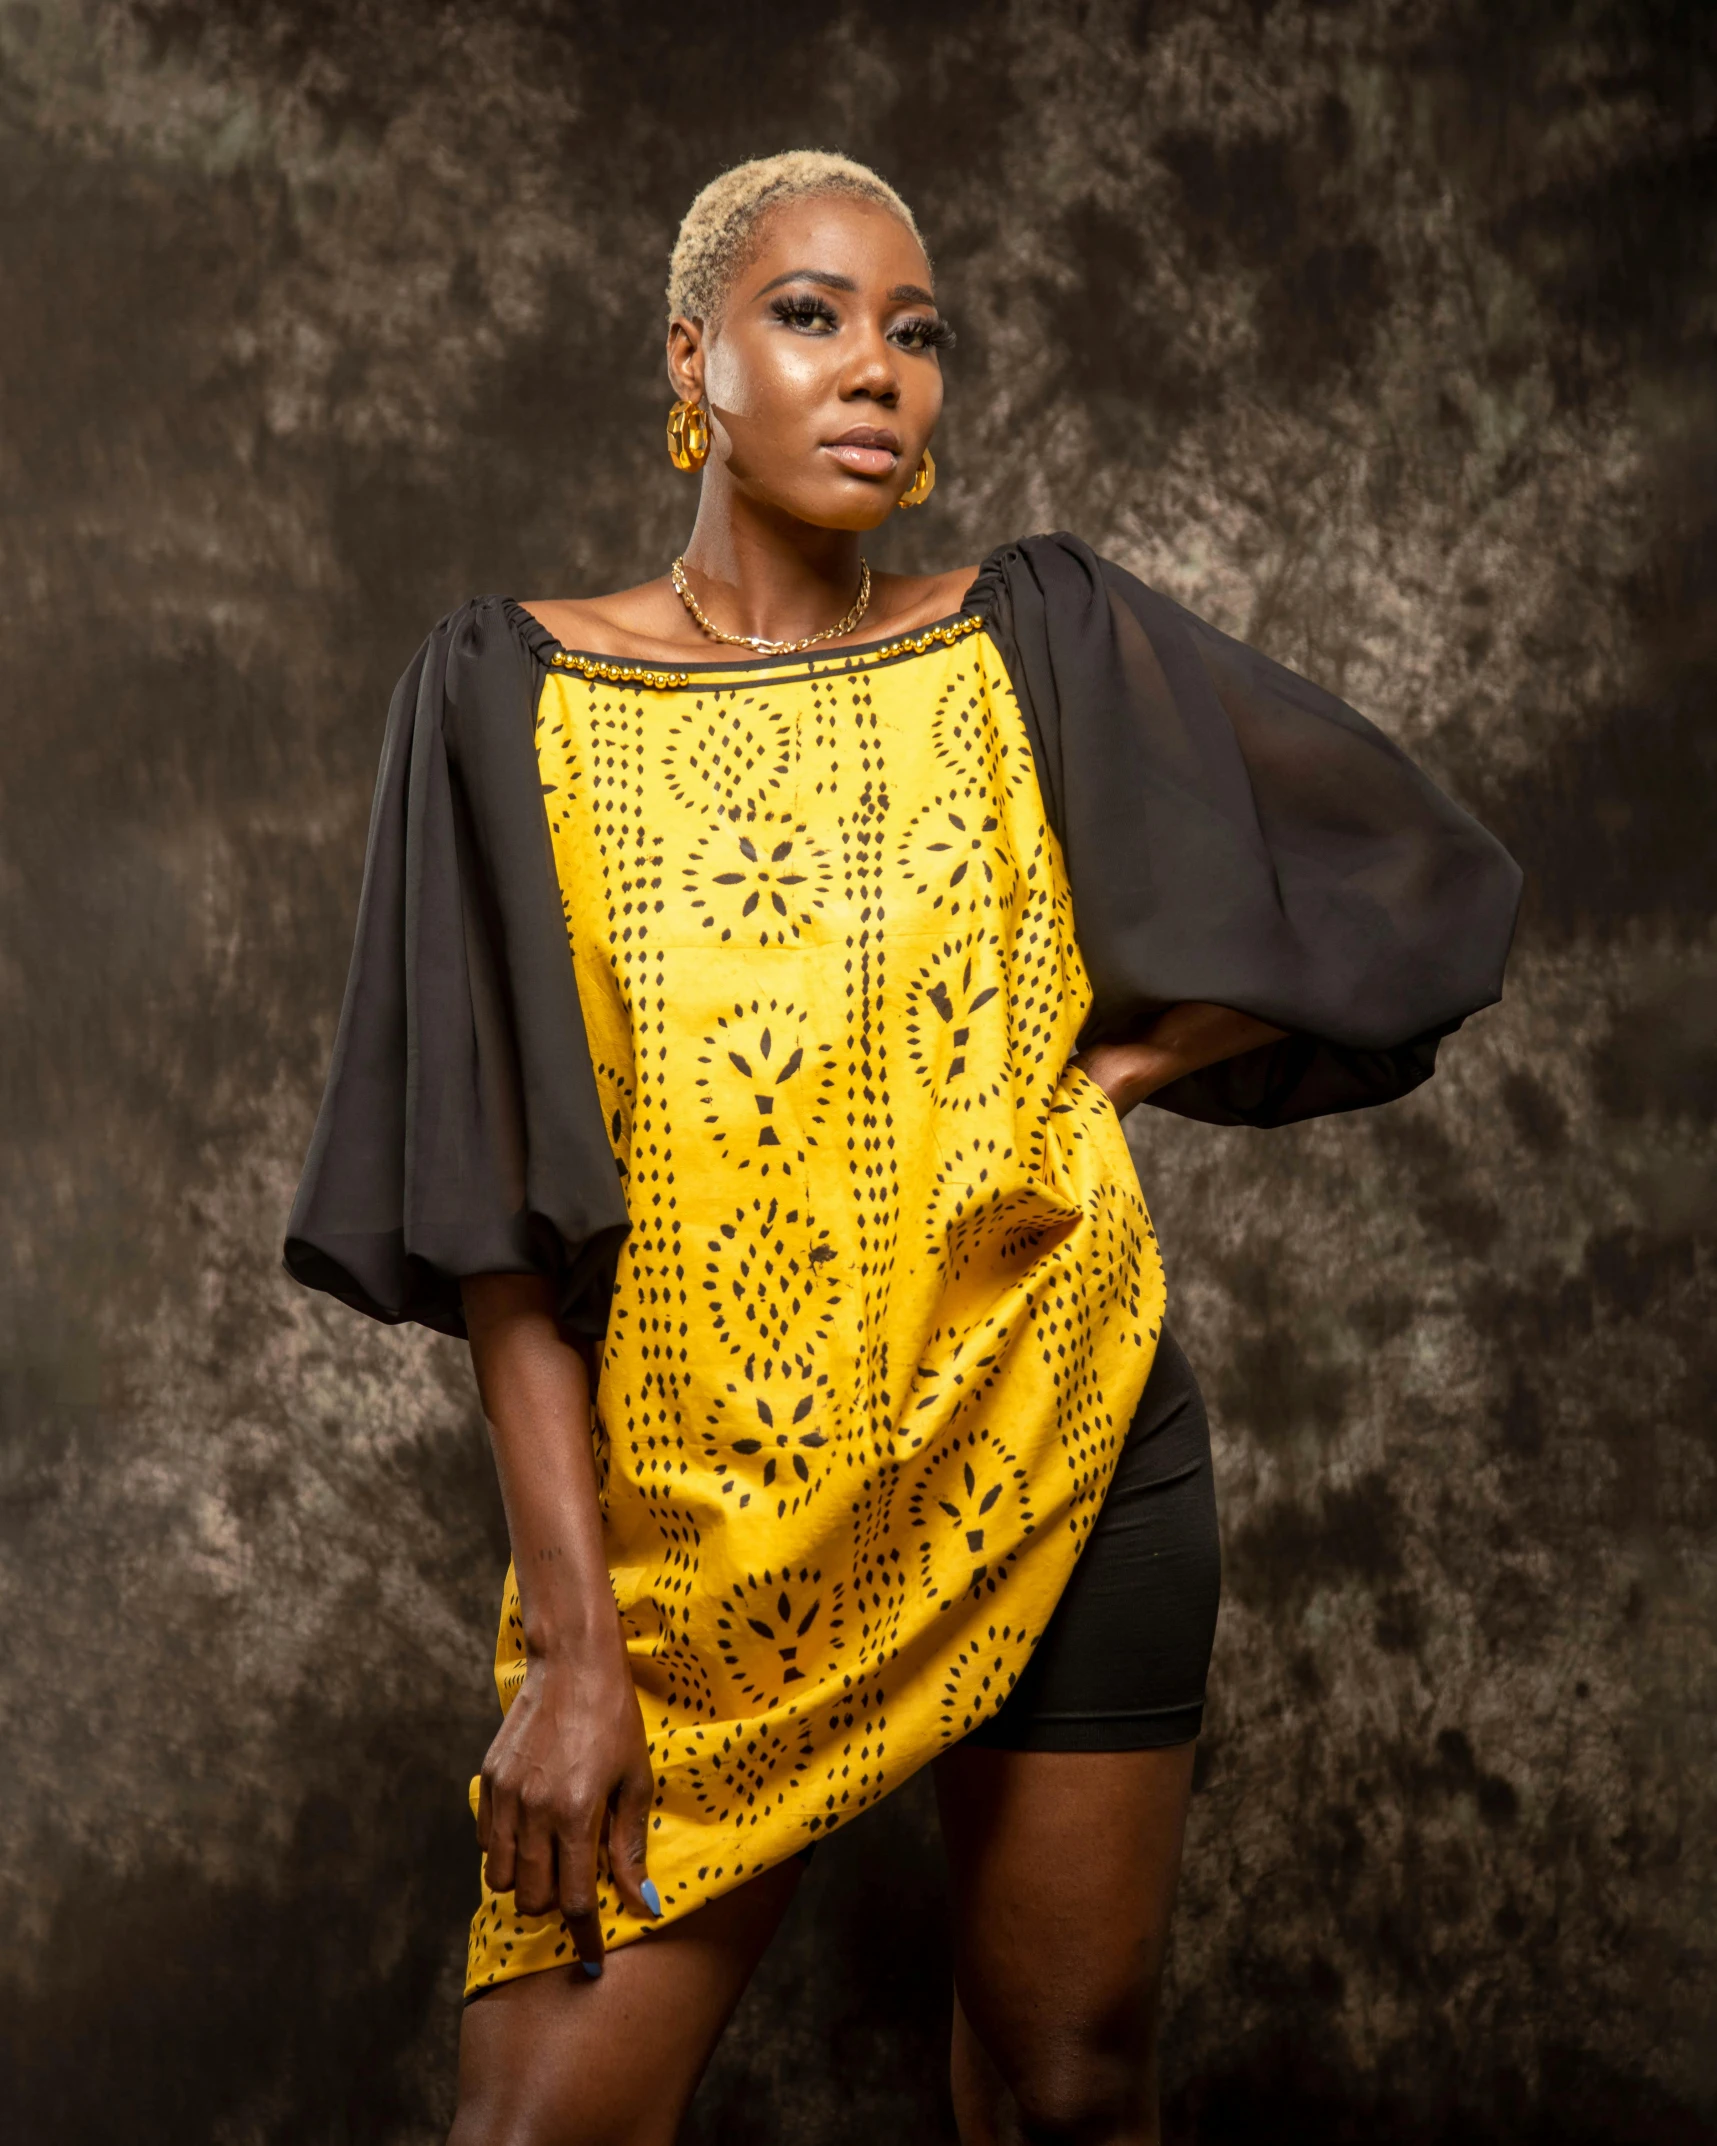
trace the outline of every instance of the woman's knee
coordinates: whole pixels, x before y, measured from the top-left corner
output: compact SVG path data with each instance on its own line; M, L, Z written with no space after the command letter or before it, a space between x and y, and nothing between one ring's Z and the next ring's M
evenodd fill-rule
M542 2081L518 2076L463 2081L446 2146L609 2146L614 2138L631 2135L631 2125L618 2132L581 2120L591 2114L587 2109L576 2116L566 2107L566 2097Z
M455 2114L445 2146L532 2146L528 2139L518 2137L495 2123L493 2113L462 2102Z
M544 2115L534 2115L528 2106L507 2103L493 2096L461 2097L448 2137L447 2146L560 2146L565 2134L551 2128Z
M1031 2146L1143 2146L1158 2139L1157 2114L1148 2065L1112 2052L1067 2051L1053 2062L1026 2066L1011 2083L1020 2135Z

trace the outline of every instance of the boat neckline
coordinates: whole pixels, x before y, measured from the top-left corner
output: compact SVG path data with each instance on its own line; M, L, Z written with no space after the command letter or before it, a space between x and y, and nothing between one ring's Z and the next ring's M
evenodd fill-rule
M967 620L983 624L983 612L970 604L969 600L959 610L876 639L819 652L813 649L736 657L732 660L645 658L605 654L567 646L515 596L505 599L543 640L544 644L575 666L585 665L655 675L710 673L763 670L786 664L836 663L906 648L927 635L944 635Z

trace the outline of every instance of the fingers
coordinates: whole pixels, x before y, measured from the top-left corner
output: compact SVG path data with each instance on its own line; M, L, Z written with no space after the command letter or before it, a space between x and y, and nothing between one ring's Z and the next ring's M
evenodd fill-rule
M604 1846L616 1893L629 1912L652 1921L663 1912L659 1895L647 1872L648 1823L653 1793L653 1774L646 1759L624 1773L612 1800L556 1804L513 1787L505 1763L480 1777L478 1831L485 1853L485 1880L492 1893L513 1893L519 1914L537 1916L560 1912L587 1976L601 1975L604 1953L598 1855Z
M552 1912L556 1906L555 1829L552 1818L533 1798L521 1794L509 1783L504 1766L492 1775L485 1771L479 1790L479 1837L485 1850L484 1879L491 1893L513 1893L519 1913L536 1915Z
M498 1788L485 1770L480 1783L478 1825L479 1839L485 1855L484 1881L492 1892L501 1893L512 1890L515 1882L518 1811L516 1798L503 1787Z
M616 1890L633 1913L648 1918L659 1916L661 1909L659 1896L647 1873L647 1830L654 1783L647 1765L629 1772L623 1777L614 1806L608 1841L609 1864Z
M545 1813L527 1808L522 1813L517 1835L513 1892L517 1909L521 1915L537 1916L552 1913L556 1905L556 1835Z
M587 1975L598 1976L602 1971L604 1947L602 1938L597 1863L598 1837L605 1809L598 1804L581 1823L576 1813L556 1830L559 1908Z

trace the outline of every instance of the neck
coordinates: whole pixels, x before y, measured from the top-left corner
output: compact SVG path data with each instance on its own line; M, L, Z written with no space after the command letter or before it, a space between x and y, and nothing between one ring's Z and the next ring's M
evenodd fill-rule
M794 640L827 627L846 613L855 600L860 580L860 533L813 526L739 493L719 468L705 469L695 527L684 553L687 572L711 621L725 631L776 641Z

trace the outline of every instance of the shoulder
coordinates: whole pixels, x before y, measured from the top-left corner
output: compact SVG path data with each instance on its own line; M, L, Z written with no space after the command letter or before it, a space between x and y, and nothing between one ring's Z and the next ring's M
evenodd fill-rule
M420 644L411 668L417 670L427 667L444 671L477 661L516 661L522 641L528 647L533 624L513 599L496 594L470 596L442 615L431 627Z
M982 572L982 562L961 566L927 579L925 594L933 616L944 616L961 610Z
M858 630L858 636L866 640L898 633L906 633L961 612L982 568L973 564L926 575L875 575L871 613Z
M1084 538L1065 530L1021 536L997 548L985 563L986 569L1017 577L1021 573L1030 573L1040 580L1082 580L1095 585L1124 572L1117 563L1099 554Z
M1146 630L1175 623L1203 626L1194 613L1146 583L1118 561L1100 553L1081 536L1063 530L1020 537L990 553L973 594L975 608L1006 613L1023 630L1030 621L1046 627L1108 629L1127 614Z
M685 610L666 575L619 591L591 597L529 598L515 600L514 610L546 636L550 645L615 659L670 661L686 655L691 645Z
M394 694L389 723L426 746L434 739L461 761L480 757L494 738L508 739L520 726L521 711L532 709L550 638L512 598L497 594L471 596L444 613L428 632L401 675Z
M665 581L660 585L672 599L671 610L661 603L657 583L596 598L522 599L500 593L470 597L442 617L424 642L417 661L444 664L450 687L458 673L472 671L498 679L522 663L545 666L558 650L567 649L625 660L662 660L687 654L683 609Z

